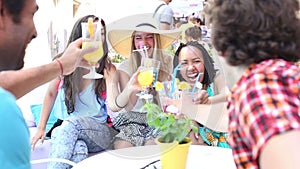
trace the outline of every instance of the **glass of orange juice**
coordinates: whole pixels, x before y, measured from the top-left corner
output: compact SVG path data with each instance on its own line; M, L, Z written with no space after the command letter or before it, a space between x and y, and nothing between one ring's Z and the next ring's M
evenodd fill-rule
M140 70L138 76L138 82L142 88L142 89L141 93L136 94L141 97L139 98L149 99L153 97L152 95L148 93L148 87L154 87L158 77L159 68L160 66L160 62L157 60L149 58L143 58Z
M156 83L158 79L158 75L160 67L160 61L150 58L143 58L142 61L141 66L145 68L153 70L154 78L153 83L152 81L152 86L155 86L155 82Z
M94 52L84 55L84 59L88 61L92 66L89 73L83 76L83 78L92 79L98 79L103 77L104 76L96 72L96 65L99 60L103 57L102 34L101 36L102 28L101 23L100 21L96 22L93 22L93 18L89 18L88 21L89 22L85 22L81 23L82 31L82 40L83 40L82 44L82 48L85 48L91 46L98 46L98 49Z

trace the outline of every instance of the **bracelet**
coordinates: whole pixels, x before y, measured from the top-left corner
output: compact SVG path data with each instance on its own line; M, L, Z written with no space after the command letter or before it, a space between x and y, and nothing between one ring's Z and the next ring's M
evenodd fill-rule
M125 107L127 105L121 106L120 107L117 103L117 101L118 95L115 99L115 104L118 108L122 108L121 109Z
M61 71L61 75L62 77L64 72L63 67L61 61L59 59L55 59L55 62L56 60L59 65Z

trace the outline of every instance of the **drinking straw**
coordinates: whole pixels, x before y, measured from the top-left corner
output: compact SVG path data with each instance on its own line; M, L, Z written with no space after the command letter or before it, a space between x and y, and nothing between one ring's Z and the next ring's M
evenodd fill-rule
M142 58L143 56L142 60L144 58L148 58L147 47L144 45L142 41L141 41L138 43L139 49L133 50L134 52L137 51L142 52Z
M199 73L198 73L195 84L194 85L192 90L192 94L194 94L197 84L200 78L203 73L201 72Z
M170 98L173 98L173 94L175 90L176 76L180 66L181 66L181 63L179 63L175 68L173 71L172 80L170 92Z
M148 58L147 47L145 46L143 46L144 52L145 57Z

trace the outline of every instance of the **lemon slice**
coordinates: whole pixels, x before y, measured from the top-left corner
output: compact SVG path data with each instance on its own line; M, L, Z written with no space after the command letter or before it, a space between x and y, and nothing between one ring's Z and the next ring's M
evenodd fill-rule
M196 84L196 88L201 89L202 89L202 83L198 82L196 82L195 86Z
M175 82L176 86L178 86L180 82L181 81L177 78L176 77Z
M164 88L162 83L158 81L157 81L155 85L155 90L158 91L162 90Z
M91 16L89 19L88 17L88 31L90 35L90 38L93 38L94 36L94 32L93 19Z
M180 82L179 81L178 88L180 90L186 90L191 89L191 85L188 83L184 81Z
M150 86L153 81L153 79L154 75L152 70L142 70L144 71L140 71L138 75L138 81L141 86L144 87Z

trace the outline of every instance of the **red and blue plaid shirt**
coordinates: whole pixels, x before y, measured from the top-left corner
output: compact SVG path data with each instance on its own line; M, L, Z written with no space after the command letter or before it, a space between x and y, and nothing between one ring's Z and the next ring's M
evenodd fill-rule
M229 130L230 135L228 140L233 151L234 159L238 169L247 168L255 169L259 168L259 156L263 148L270 138L278 134L286 132L290 130L300 129L300 67L284 60L279 59L277 60L267 60L260 63L251 65L242 76L233 88L229 101L228 107L230 119Z

